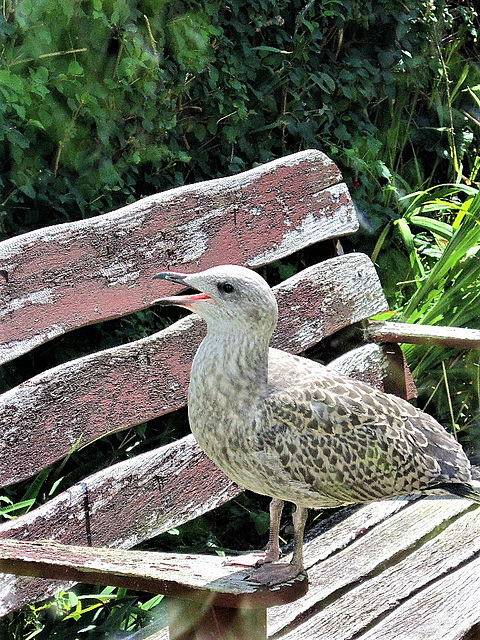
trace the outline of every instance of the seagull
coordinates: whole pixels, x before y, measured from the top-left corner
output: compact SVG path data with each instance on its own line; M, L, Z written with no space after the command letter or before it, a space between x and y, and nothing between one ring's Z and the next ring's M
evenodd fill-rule
M198 291L192 294L160 298L151 304L180 306L198 314L207 324L207 333L193 359L188 397L188 413L191 430L202 449L231 480L249 490L271 497L269 541L264 551L233 562L256 567L251 579L270 585L287 581L304 572L303 537L308 508L321 509L386 500L408 494L447 494L465 497L480 503L480 491L472 486L470 464L459 443L432 417L402 399L336 372L316 362L269 347L270 340L277 323L277 303L271 288L259 274L243 266L221 265L191 274L166 271L153 276ZM293 556L289 564L276 562L280 558L279 535L280 519L284 501L295 503Z

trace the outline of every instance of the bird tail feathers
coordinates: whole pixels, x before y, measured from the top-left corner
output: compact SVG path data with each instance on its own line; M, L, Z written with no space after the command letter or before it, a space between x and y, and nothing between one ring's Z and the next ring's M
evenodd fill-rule
M476 503L480 504L480 488L476 488L475 486L468 484L449 482L451 483L443 483L435 487L435 489L440 489L452 494L456 495L460 497L468 499Z

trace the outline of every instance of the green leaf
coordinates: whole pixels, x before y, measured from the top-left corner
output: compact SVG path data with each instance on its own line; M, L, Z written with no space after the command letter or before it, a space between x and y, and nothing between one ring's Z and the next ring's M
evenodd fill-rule
M75 60L71 62L70 63L67 70L68 75L78 76L82 76L84 72L84 71L81 65Z
M51 471L51 467L48 467L40 472L30 484L23 497L25 500L32 499L32 497L35 501L38 497Z
M34 200L36 196L36 192L31 183L26 183L28 184L19 185L19 190L30 198Z
M19 130L12 127L6 130L5 134L7 139L13 144L17 146L22 149L26 149L30 146L30 142Z
M35 502L34 498L30 500L24 500L14 504L11 504L5 507L0 507L0 515L8 519L15 518L22 514L13 515L9 515L17 511L27 512Z
M436 219L422 216L418 215L412 215L410 218L411 223L417 226L427 230L445 239L449 240L452 236L454 230L449 224Z
M413 235L406 219L404 218L399 218L394 223L397 227L407 250L407 251L414 275L415 279L421 279L426 275L422 264L420 260L416 249Z
M480 243L480 225L476 219L480 212L480 191L477 191L475 197L468 199L468 207L463 210L465 214L460 224L453 234L442 255L428 274L428 278L424 281L408 303L404 311L406 317L409 318L415 312L418 316L418 310L426 301L431 300L431 293L435 290L444 290L444 279L456 266L458 262L464 259L469 249Z
M318 74L312 74L311 79L319 86L321 90L331 95L335 90L336 84L333 78L329 74L319 72Z
M16 75L7 70L0 70L0 84L10 88L21 94L24 90L25 85L25 81L18 75Z
M157 595L156 595L147 601L139 605L140 610L149 611L156 606L161 603L165 596L161 594Z
M16 104L12 104L13 109L14 109L19 117L20 118L23 120L25 118L26 114L26 110L24 106L22 105Z

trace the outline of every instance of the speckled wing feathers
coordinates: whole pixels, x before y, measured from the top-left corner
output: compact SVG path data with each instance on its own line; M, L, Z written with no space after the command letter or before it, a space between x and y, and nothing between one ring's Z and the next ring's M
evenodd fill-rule
M447 481L470 482L469 463L456 441L432 418L401 399L383 393L357 381L353 381L314 362L271 349L269 360L269 393L262 401L257 418L262 425L255 448L264 463L270 456L272 474L277 467L278 481L286 473L296 484L289 487L292 495L284 497L305 506L324 507L389 498L398 495L423 491Z

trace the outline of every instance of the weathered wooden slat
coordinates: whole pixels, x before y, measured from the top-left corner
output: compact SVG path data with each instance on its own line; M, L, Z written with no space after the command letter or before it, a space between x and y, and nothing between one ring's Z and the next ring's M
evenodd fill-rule
M318 628L322 628L322 618L325 623L323 632L332 631L332 638L343 638L347 635L382 625L382 620L388 612L396 610L403 602L407 602L415 593L424 589L448 573L456 571L458 567L474 558L480 550L480 541L478 535L478 528L480 524L480 513L477 508L476 512L466 514L456 520L444 531L426 542L398 562L393 559L392 564L380 573L343 596L337 603L335 610L342 620L342 612L351 611L354 602L362 602L361 610L357 605L358 613L355 617L345 621L334 631L324 615L328 612L323 612L318 621ZM480 594L477 590L476 597L477 620L480 619ZM417 612L415 605L409 604L408 609Z
M16 238L0 246L1 340L6 339L5 360L73 328L147 307L151 300L177 288L149 279L160 268L192 271L227 261L259 266L312 243L352 232L357 225L350 198L335 166L319 152L304 152L231 178L176 189L92 220L54 227ZM304 549L312 588L298 603L273 608L269 617L271 638L365 639L453 640L480 620L479 541L480 513L467 500L417 500L413 505L404 500L347 509L347 519L334 515L319 527L328 534L308 541ZM52 450L52 461L66 454L82 434L84 445L110 430L119 430L184 405L191 358L202 335L201 324L190 318L144 341L84 358L42 374L2 396L4 444L0 454L0 472L10 482L35 472L21 466L27 449L35 465ZM33 512L0 527L0 538L9 537L25 541L46 538L89 545L129 547L215 507L240 491L206 458L191 437L94 474ZM236 594L247 589L238 567L220 568L221 559L164 555L135 553L133 569L123 551L82 549L68 552L58 546L32 544L29 557L18 558L18 543L12 542L14 553L3 557L7 570L77 580L115 584L181 595L227 592L220 604L238 604ZM295 276L278 289L281 321L274 345L296 353L335 331L385 309L385 302L371 263L363 256L346 256ZM51 595L63 582L9 576L0 579L0 614ZM331 364L347 374L386 387L383 348L367 346ZM373 336L381 341L391 339L388 329ZM21 467L22 476L6 475L12 467ZM23 449L22 456L11 457L16 446ZM265 612L257 621L264 630ZM403 360L396 367L403 377Z
M369 257L360 253L353 253L329 259L306 269L286 280L274 289L279 305L279 325L273 337L273 345L292 352L301 351L343 328L365 319L379 312L372 309L387 309L388 305L374 266Z
M357 636L373 638L390 636L381 630L385 625L384 620L387 614L396 619L398 626L394 634L392 624L386 625L394 637L405 637L409 640L440 637L453 638L452 629L459 626L456 621L447 623L442 635L425 636L413 626L407 625L410 634L405 636L405 622L400 622L402 612L405 618L419 622L418 611L419 602L429 603L430 585L434 585L434 592L442 592L443 576L456 575L458 567L476 560L480 550L480 541L477 534L480 523L480 509L469 512L465 510L459 513L445 513L444 520L447 524L450 516L454 519L445 530L432 531L422 544L420 540L427 530L424 526L418 529L416 538L417 544L411 543L411 547L402 545L388 556L383 565L360 580L354 571L347 586L339 589L337 583L329 596L321 599L324 604L320 612L312 606L312 591L306 596L310 601L310 611L306 610L301 600L297 618L299 624L291 623L290 629L284 633L278 627L274 636L287 640L314 636L320 640L341 640ZM480 591L474 589L475 597L466 608L464 601L455 598L458 607L457 614L461 611L474 622L480 621ZM431 511L431 505L421 501L409 510L412 529L417 528L414 518L419 517L423 526ZM338 571L343 572L343 561L338 561ZM390 524L395 524L393 517Z
M398 345L378 345L370 343L358 348L351 350L333 361L327 366L332 367L350 377L361 380L388 393L410 400L417 396L416 388L404 356Z
M76 327L123 315L148 306L151 300L172 289L167 283L152 283L151 278L161 267L176 270L197 270L225 262L261 266L320 240L345 235L356 231L358 224L349 193L335 164L321 152L313 150L297 153L234 176L178 188L151 196L113 212L91 219L49 227L7 240L0 245L0 308L2 316L2 349L0 362L4 362Z
M479 640L478 608L476 612L477 595L480 590L480 559L475 559L456 571L450 573L405 601L370 630L357 636L343 635L341 639L376 640L432 640ZM326 609L329 613L329 631L332 624L336 627L355 620L355 614L361 607L362 601L360 592L350 610L336 610L327 605ZM133 640L169 640L168 629L160 629L151 624L152 634L146 626ZM291 632L293 638L323 640L329 640L337 635L331 636L321 627L308 636L306 630L300 627ZM387 604L398 604L394 593L388 595L371 593L370 597L378 604L383 603L382 597L386 599ZM282 632L269 636L269 640L281 640L286 637ZM316 614L324 619L321 608Z
M475 626L474 635L468 635L469 640L479 640L480 608L479 598L480 588L480 557L476 558L448 574L421 591L410 599L363 636L361 640L389 640L393 638L399 640L466 640L468 632ZM416 575L421 574L421 568ZM393 593L391 599L396 598Z
M111 466L84 479L34 511L0 526L0 539L11 538L27 540L49 539L74 544L128 548L221 505L242 491L227 478L204 454L191 435L174 443ZM52 596L58 586L42 580L22 581L12 590L12 578L1 577L0 582L0 613L13 610L26 603Z
M14 538L24 540L51 539L73 544L114 546L128 548L218 506L240 492L202 453L191 435L178 442L117 464L87 478L42 506L27 514L0 526L0 538ZM18 579L11 576L3 576L0 580L0 614L15 610L21 606L51 596L59 588L58 584L41 580ZM351 372L349 371L346 359L342 356L342 372L367 380L375 378L371 371L384 368L377 355L383 352L376 344L353 351ZM364 354L366 364L359 369L358 351ZM367 521L372 523L376 517L368 510ZM365 525L362 520L356 523L360 529Z
M475 533L480 525L480 509L470 512L472 502L455 498L424 498L393 514L373 528L353 537L353 542L337 553L325 557L325 542L320 538L313 540L305 551L307 557L316 563L308 569L310 584L309 592L293 606L289 605L279 610L273 609L269 615L269 629L272 637L291 640L310 637L338 640L356 636L386 611L393 609L405 598L411 597L417 589L478 554L480 543ZM322 546L320 554L315 551L316 543ZM480 592L477 599L480 618ZM335 529L328 534L335 536ZM447 526L444 534L438 535ZM319 614L319 603L323 608ZM390 591L387 596L382 590Z
M240 493L242 489L232 483L202 452L191 434L175 442L115 464L91 475L36 509L16 519L0 524L0 538L39 539L54 539L76 544L129 548L149 538L168 530L216 507Z
M326 366L332 368L352 378L361 380L379 388L383 389L386 369L386 365L385 354L380 346L373 343L369 343L350 351L335 359Z
M401 496L388 501L377 502L362 506L356 505L347 507L323 520L307 534L304 548L306 555L305 566L308 570L323 561L350 546L353 542L389 519L393 516L410 507L411 503L420 498L416 496Z
M366 335L366 339L384 342L432 345L461 349L480 349L480 330L455 327L416 325L406 323L394 322L374 322L370 322L365 331Z
M116 586L209 603L209 605L242 608L270 607L295 600L307 591L307 581L304 575L273 590L248 580L251 569L224 565L224 559L217 556L134 551L67 545L46 541L31 542L12 540L0 540L0 570L15 575L34 576L41 575L46 578Z
M0 396L0 431L4 437L0 447L0 485L5 485L27 478L67 454L80 439L82 447L110 432L127 428L184 406L186 402L189 374L192 358L204 333L204 325L195 315L178 322L167 329L145 339L78 359L41 374ZM369 258L362 254L350 254L328 260L305 270L274 288L279 304L279 326L274 337L274 345L285 350L298 353L338 330L386 309L387 305L376 272ZM29 456L23 455L28 448Z
M88 356L55 368L37 376L0 396L0 428L3 433L3 441L0 445L0 484L3 486L29 477L67 454L81 438L80 445L86 445L109 432L124 429L176 409L186 404L191 357L202 337L202 325L191 316L149 338ZM23 455L26 449L30 452L28 456Z

